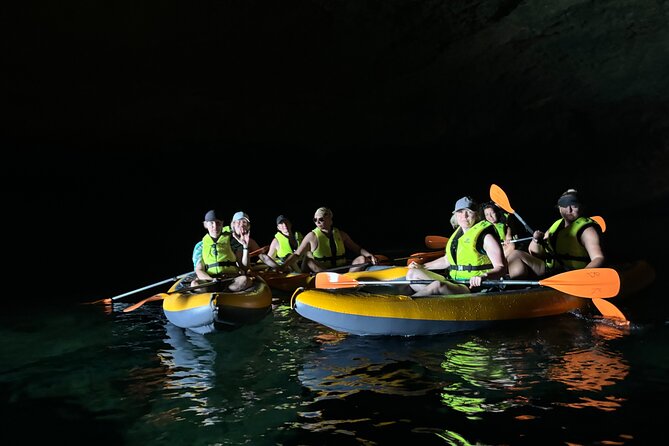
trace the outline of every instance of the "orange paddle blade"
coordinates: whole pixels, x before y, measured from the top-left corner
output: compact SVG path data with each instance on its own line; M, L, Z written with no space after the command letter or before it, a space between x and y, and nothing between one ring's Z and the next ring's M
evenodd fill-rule
M620 292L620 278L618 272L611 268L591 268L589 269L580 269L566 272L538 281L540 285L551 287L565 293L580 297L593 298L605 298L614 297Z
M600 226L602 233L606 232L606 224L604 218L600 216L591 216L593 217L589 217L593 220Z
M102 303L109 304L113 303L113 300L110 298L102 298L104 299L99 299L94 301L88 302L84 302L81 304L97 304Z
M429 235L425 237L425 244L428 248L433 249L444 249L448 241L448 237Z
M629 322L622 312L613 304L603 299L597 298L591 299L597 308L605 318L609 318L620 322L624 322L629 324Z
M131 312L144 305L145 303L158 300L163 300L167 294L165 293L161 293L147 298L137 303L122 310L124 312Z
M330 272L321 272L316 274L315 281L315 287L318 288L332 289L347 288L352 288L356 287L360 284L357 280L349 278L339 274Z
M444 255L444 251L434 251L430 252L425 252L415 253L411 255L411 256L407 258L407 266L411 263L416 263L423 264L430 261L434 260Z
M510 204L510 203L506 194L500 187L493 183L490 188L490 196L491 200L495 202L499 206L506 211L512 214L514 213L514 211Z

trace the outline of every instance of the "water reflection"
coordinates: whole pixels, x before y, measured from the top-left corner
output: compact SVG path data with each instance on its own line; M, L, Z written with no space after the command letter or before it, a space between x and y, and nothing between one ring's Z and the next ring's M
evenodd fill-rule
M425 368L436 370L438 365L437 357L433 355L431 367L429 356L436 352L417 348L424 340L413 340L386 338L348 336L333 332L319 335L315 341L322 343L321 348L311 356L306 358L298 376L301 383L316 393L315 400L346 397L364 391L386 394L411 396L420 395L440 387L441 383L432 377Z
M604 388L612 386L626 378L630 368L620 353L611 350L603 340L616 339L615 332L605 331L605 336L601 338L602 328L596 324L591 327L564 323L556 329L544 329L533 338L515 336L509 337L496 336L492 338L474 337L446 351L441 365L449 381L440 396L443 404L474 419L481 413L501 412L520 407L529 408L553 405L578 409L588 407L608 411L615 410L620 407L620 397L606 392ZM549 395L554 398L556 383L564 386L556 391L560 397L557 401L552 399L549 405L543 404L544 396ZM520 419L530 419L537 416L526 411L516 417Z
M207 392L215 387L216 375L214 366L217 354L210 341L206 336L182 329L168 322L165 324L166 342L171 348L159 350L158 354L161 364L167 367L164 383L165 395L171 399L183 399L189 401L189 406L184 411L192 411L203 417L202 424L212 424L216 422L215 412L217 409L210 404Z
M362 441L364 436L359 427L360 418L341 416L333 402L374 406L395 398L408 408L404 416L412 419L412 433L430 433L451 444L468 444L463 431L452 426L457 414L472 422L500 416L507 420L545 422L557 409L578 410L589 408L608 412L618 410L626 395L617 394L618 384L629 375L629 367L623 355L610 344L622 338L624 333L605 329L596 321L569 317L549 323L537 322L533 325L452 336L406 339L346 336L333 332L326 332L316 337L319 347L306 356L298 375L301 384L313 392L311 401L305 401L302 428L315 432L348 432ZM437 411L430 427L426 427L427 416L412 417L410 408L433 404L436 400L449 415L440 418ZM399 420L375 416L373 411L367 411L365 421L389 432L398 428ZM439 432L434 432L434 425L443 426Z

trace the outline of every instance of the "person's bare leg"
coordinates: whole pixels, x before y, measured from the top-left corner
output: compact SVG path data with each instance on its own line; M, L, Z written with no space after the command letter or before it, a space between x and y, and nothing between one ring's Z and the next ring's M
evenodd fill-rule
M231 284L227 287L230 291L235 292L243 290L251 286L252 280L247 276L243 275L235 278Z

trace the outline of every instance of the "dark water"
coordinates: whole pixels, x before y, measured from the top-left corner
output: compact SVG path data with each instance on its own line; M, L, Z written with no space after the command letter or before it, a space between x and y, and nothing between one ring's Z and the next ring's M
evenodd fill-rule
M16 435L18 445L61 441L68 444L189 445L285 444L290 445L372 445L403 441L424 445L589 444L647 444L663 432L661 410L669 399L669 327L665 293L656 286L619 304L634 323L627 329L615 327L590 314L571 314L545 319L511 323L478 332L420 338L375 338L344 336L304 319L290 308L288 295L278 297L272 313L257 324L203 336L184 331L166 321L159 303L152 302L129 314L119 311L144 295L110 306L33 300L28 293L20 304L7 306L0 317L2 337L0 379L4 436Z

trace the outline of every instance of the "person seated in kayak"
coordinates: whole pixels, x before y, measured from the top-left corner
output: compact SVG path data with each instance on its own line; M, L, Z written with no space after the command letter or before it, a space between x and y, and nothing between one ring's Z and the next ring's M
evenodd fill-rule
M498 233L489 221L482 219L476 202L469 197L463 197L456 201L453 213L456 217L457 227L447 242L444 256L423 264L411 263L406 276L406 280L424 280L435 279L431 284L410 284L415 296L441 295L470 293L473 288L480 287L483 280L495 280L502 279L507 272L507 265ZM448 270L448 277L439 274L431 270ZM452 281L461 279L469 280L469 285Z
M258 253L260 261L264 263L271 268L278 270L282 266L272 258L263 252L259 245L254 239L250 237L250 220L247 213L241 211L234 213L230 228L232 237L230 241L231 246L237 258L238 264L245 269L249 269L249 265L253 266L250 257L251 253ZM193 253L193 263L195 268L202 252L202 241L200 241L194 246ZM243 250L246 245L247 251Z
M512 279L523 278L539 278L577 269L588 268L599 268L604 266L606 260L601 244L601 228L595 221L588 217L583 216L584 206L578 191L574 189L568 189L558 198L557 205L561 218L554 222L546 232L534 231L532 240L529 245L528 252L517 250L512 253L509 258L509 274Z
M317 227L306 234L304 238L296 250L286 258L284 264L291 266L302 256L306 255L303 272L320 272L349 264L346 255L347 251L359 254L351 262L350 272L363 270L364 267L354 266L370 262L375 266L378 262L376 256L360 246L344 231L333 226L333 213L328 207L320 207L315 211L313 221Z
M239 264L247 269L251 267L252 263L249 257L249 251L254 252L259 252L258 256L261 262L273 269L278 270L281 265L268 255L261 251L260 245L250 236L251 230L251 223L248 214L242 211L238 211L232 216L231 227L232 231L231 246L236 255Z
M192 287L213 281L219 281L223 279L230 279L227 289L234 292L243 290L252 285L252 279L245 274L231 245L233 236L229 226L224 226L224 221L217 210L209 210L205 215L203 225L208 231L203 238L199 258L194 258L196 278L191 283ZM248 235L243 239L246 261L248 261Z
M504 253L507 258L510 253L516 249L514 243L512 242L513 236L511 228L508 224L505 215L504 217L502 210L493 202L492 201L485 203L481 206L481 210L486 220L490 222L494 226L502 244Z
M286 265L284 260L298 248L304 237L302 233L293 229L291 221L284 215L279 215L276 220L277 231L269 246L267 256L274 260L279 266L279 271L290 272L300 272L303 266L297 264L300 260L304 260L304 256L296 262L292 262L292 265Z

